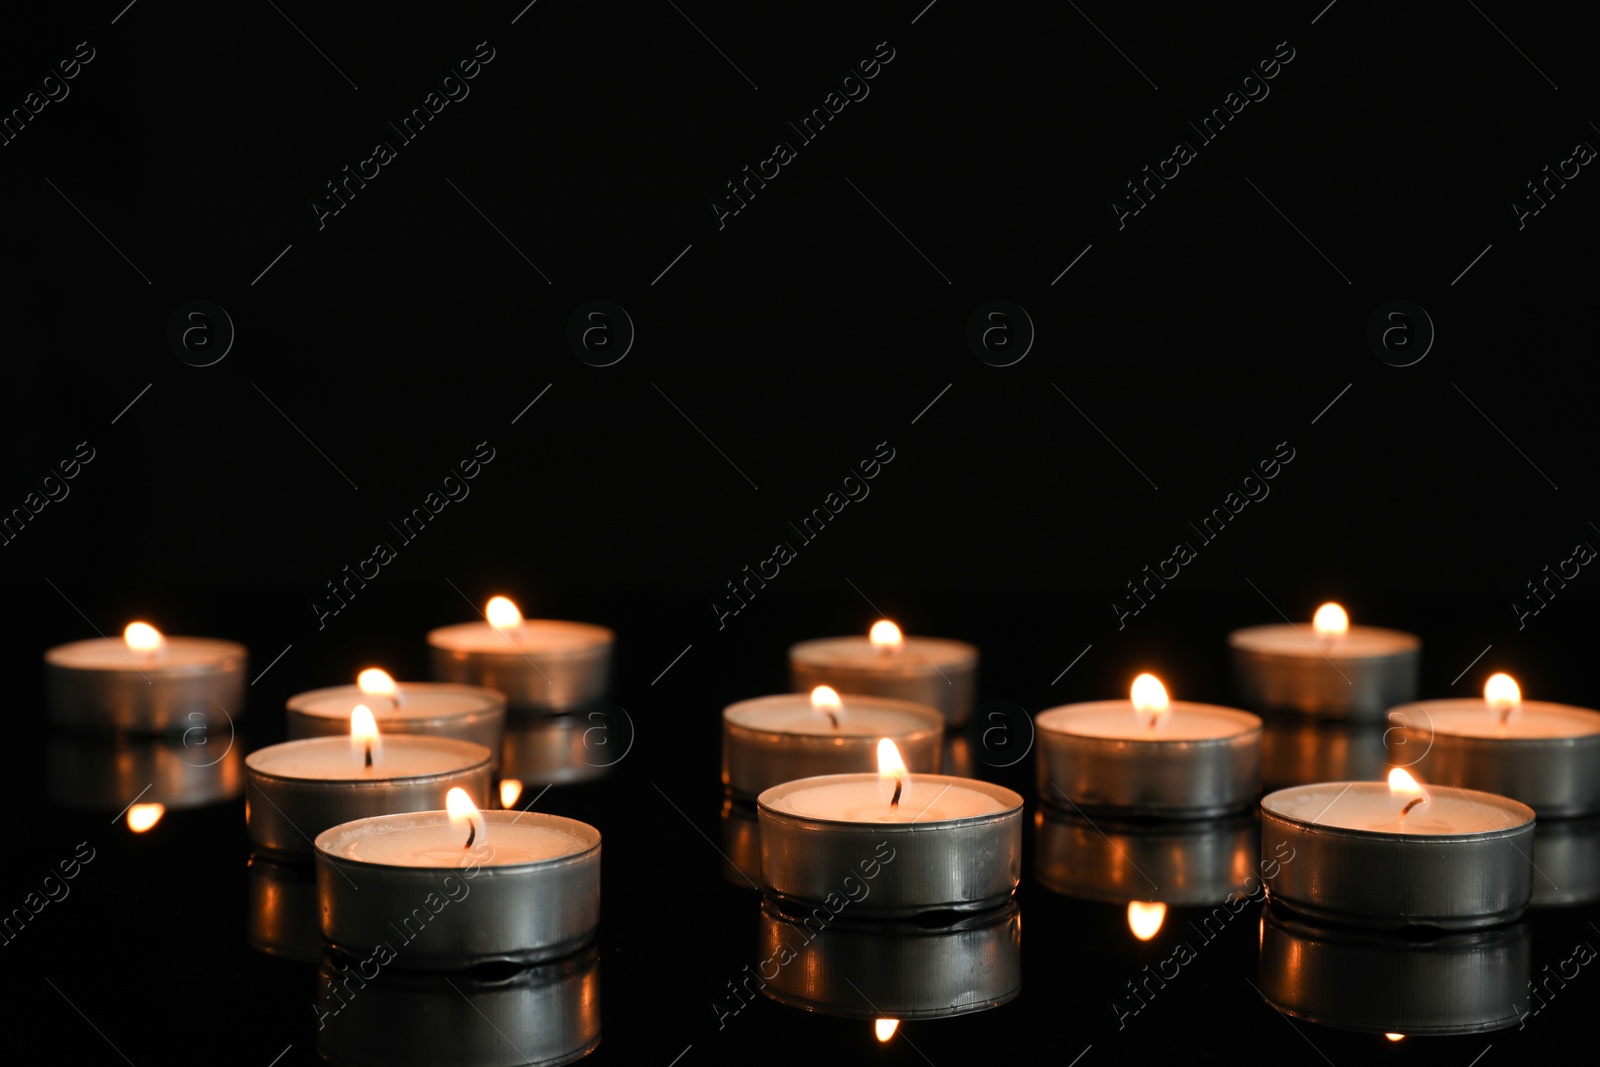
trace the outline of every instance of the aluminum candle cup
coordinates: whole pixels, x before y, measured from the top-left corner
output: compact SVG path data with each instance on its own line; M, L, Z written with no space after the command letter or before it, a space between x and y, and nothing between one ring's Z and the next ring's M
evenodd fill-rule
M567 712L606 695L615 634L608 628L583 623L529 618L503 630L484 622L469 622L436 629L428 634L432 674L436 680L495 689L504 694L512 712L543 714Z
M1477 1033L1516 1025L1521 1017L1516 1004L1527 1006L1533 942L1527 924L1519 923L1478 931L1448 933L1432 939L1403 938L1313 924L1269 904L1262 921L1259 990L1265 1000L1289 1016L1349 1030L1422 1036Z
M892 809L887 784L879 774L841 774L804 779L775 786L761 793L757 801L763 886L783 901L807 905L839 901L844 878L873 878L870 896L851 906L855 916L907 916L942 910L969 911L995 906L1011 899L1020 878L1022 798L1011 790L982 781L926 774L907 777L899 805Z
M1520 802L1489 793L1427 785L1425 803L1408 813L1401 813L1418 796L1394 793L1385 782L1333 782L1294 787L1272 793L1262 799L1262 861L1288 851L1297 858L1281 866L1266 883L1272 899L1319 920L1392 928L1422 926L1457 929L1487 926L1517 919L1528 906L1533 885L1534 811Z
M817 709L811 696L802 693L770 696L733 703L723 711L722 781L737 796L752 798L774 785L806 777L876 770L878 740L887 737L894 741L912 774L939 771L945 721L938 710L906 701L842 694L831 721L827 711Z
M561 960L500 975L407 973L383 968L372 958L353 960L335 953L324 954L317 981L317 1049L323 1060L339 1067L437 1067L440 1063L468 1067L554 1067L583 1059L600 1044L599 950L592 948Z
M761 907L758 950L762 993L787 1006L848 1018L932 1019L958 1016L997 1007L1015 998L1021 989L1020 913L1015 901L944 926L929 927L899 920L855 921L849 913L856 905L847 903L840 918L825 907L793 913L767 897Z
M248 940L252 947L267 954L300 961L316 961L323 951L314 869L311 864L302 862L282 863L264 855L251 855L248 871Z
M930 637L907 637L896 645L875 645L868 636L850 636L803 641L789 649L791 685L796 691L808 693L818 685L829 685L842 694L860 694L913 702L939 709L950 726L964 726L974 704L978 650L966 642Z
M96 638L57 646L46 653L47 717L52 726L73 731L154 734L183 732L194 728L225 729L243 710L247 654L243 645L227 641L192 637L166 637L155 651L137 651L120 638Z
M246 818L251 841L260 848L282 855L310 858L315 836L332 826L365 817L442 808L450 788L461 786L479 807L487 806L491 779L491 752L483 746L453 739L398 736L382 739L382 757L370 770L352 756L350 739L329 737L291 741L261 749L246 757Z
M1314 633L1310 625L1273 624L1236 630L1228 637L1236 683L1243 705L1256 711L1289 713L1362 722L1379 722L1389 707L1415 699L1418 689L1420 641L1415 635L1379 627L1351 626L1343 636L1325 636Z
M1327 781L1374 780L1383 777L1391 763L1391 754L1386 745L1387 728L1381 723L1357 723L1315 720L1300 716L1269 715L1264 717L1261 747L1261 775L1263 788L1270 791L1295 785ZM1393 763L1408 765L1411 761L1409 756L1396 753Z
M584 714L557 715L515 719L507 725L504 738L501 773L504 778L514 778L526 785L570 784L600 778L626 754L626 740L607 733L616 720L606 720L604 712L595 711Z
M243 748L231 735L203 739L197 730L189 744L163 738L99 737L53 734L47 740L48 793L52 802L67 807L119 811L133 803L158 804L173 810L202 806L234 799L244 791Z
M326 830L316 840L317 881L323 937L345 954L368 957L387 945L395 968L424 970L460 968L491 961L535 963L572 953L590 941L599 921L600 834L594 827L572 819L530 812L482 811L485 828L472 847L464 847L468 834L443 810L365 818Z
M723 858L722 875L724 880L736 886L759 889L761 884L760 845L758 814L753 803L730 798L724 800L720 820Z
M506 700L500 692L480 687L445 683L410 683L397 685L398 698L363 692L357 684L312 690L291 697L287 704L288 737L292 740L325 736L349 736L352 709L359 704L370 708L382 734L445 737L478 743L499 754L504 729Z
M1600 814L1600 712L1548 702L1523 701L1507 723L1482 700L1461 699L1429 701L1400 706L1390 712L1390 720L1402 726L1406 750L1396 749L1396 757L1412 752L1416 767L1427 780L1505 795L1529 805L1543 818Z
M1228 819L1133 825L1101 819L1089 820L1040 808L1035 817L1035 880L1054 892L1073 897L1119 903L1139 901L1179 905L1215 905L1245 888L1257 869L1260 842L1254 818L1240 814Z
M1176 701L1158 715L1167 717L1164 725L1149 728L1150 712L1136 711L1131 700L1078 703L1048 710L1035 717L1038 785L1040 798L1059 807L1173 818L1208 818L1251 807L1259 795L1262 723L1258 717L1235 709Z

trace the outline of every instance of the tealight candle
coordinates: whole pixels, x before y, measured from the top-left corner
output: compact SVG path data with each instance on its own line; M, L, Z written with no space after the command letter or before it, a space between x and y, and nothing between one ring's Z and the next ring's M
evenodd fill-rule
M1045 710L1036 718L1038 786L1041 799L1055 805L1139 815L1192 818L1211 817L1251 806L1259 794L1262 723L1256 716L1228 707L1169 701L1165 688L1155 676L1143 673L1134 680L1130 700L1087 702Z
M345 954L363 956L386 944L398 958L393 965L404 969L449 969L492 961L533 963L573 953L591 939L599 921L601 834L593 827L576 820L532 812L480 811L463 790L451 789L445 810L406 813L355 820L326 830L316 840L317 881L324 939Z
M287 703L288 736L291 740L322 736L343 736L349 732L352 712L357 705L369 706L383 734L448 737L488 746L498 761L505 725L506 698L497 691L476 686L421 682L396 683L385 670L371 668L361 671L356 684L312 690L292 696Z
M857 915L907 915L944 910L966 911L997 905L1011 898L1020 877L1022 797L1008 789L978 780L908 773L893 742L885 738L879 742L879 773L824 775L789 782L764 790L757 799L762 880L768 892L782 900L814 904L839 899L841 878L870 870L878 880L870 896L852 907Z
M156 734L226 726L243 711L247 651L240 643L206 638L165 636L149 624L134 621L125 630L123 637L81 640L52 648L45 655L47 678L47 717L52 726L70 730Z
M1287 851L1297 858L1278 867L1267 882L1271 897L1315 918L1372 926L1470 928L1508 922L1522 914L1531 899L1533 871L1534 810L1517 801L1490 793L1439 786L1424 787L1403 769L1394 768L1385 782L1316 783L1273 792L1262 799L1262 858Z
M794 644L789 651L791 685L796 692L808 692L818 685L828 685L840 692L891 698L935 707L942 712L949 726L964 726L973 707L978 650L966 642L930 637L905 637L894 623L882 619L873 625L868 637L841 637L810 640Z
M604 696L608 685L614 633L608 628L584 623L524 618L510 599L496 596L486 606L485 621L457 624L433 630L428 635L433 676L438 680L483 687L503 692L512 710L536 713L562 713Z
M381 737L370 710L360 705L352 716L350 738L320 737L285 742L256 751L245 759L247 780L246 816L250 839L260 848L282 854L310 856L315 836L330 827L364 817L439 808L452 787L463 787L480 806L488 802L492 752L480 744L452 739L408 736Z
M1483 700L1458 699L1426 701L1393 708L1389 716L1407 747L1398 753L1421 753L1415 764L1431 781L1506 795L1529 805L1543 818L1600 814L1600 711L1553 703L1523 700L1519 686L1510 676L1499 672L1488 679Z
M1235 679L1246 707L1263 712L1285 712L1356 721L1379 721L1392 706L1416 699L1421 644L1417 636L1392 629L1350 625L1348 614L1338 604L1328 603L1319 607L1310 626L1285 623L1238 629L1229 636Z
M945 720L934 708L899 700L840 694L828 686L818 686L809 694L784 694L737 702L723 712L723 783L733 794L753 798L771 786L801 778L875 770L878 740L885 737L893 739L911 771L923 773L939 772Z

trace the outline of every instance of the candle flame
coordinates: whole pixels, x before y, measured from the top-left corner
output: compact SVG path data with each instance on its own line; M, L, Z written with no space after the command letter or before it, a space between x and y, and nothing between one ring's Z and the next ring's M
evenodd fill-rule
M1484 697L1491 711L1498 712L1502 726L1509 723L1520 709L1521 697L1520 687L1512 677L1505 673L1495 673L1487 679L1484 689Z
M1402 817L1414 809L1427 803L1429 798L1423 787L1412 775L1402 768L1396 767L1389 772L1388 783L1391 796L1405 802L1400 813Z
M500 782L499 789L501 804L503 809L510 809L515 805L523 790L523 784L520 780L507 778Z
M1334 602L1329 602L1320 606L1314 614L1312 626L1315 632L1321 637L1337 637L1346 635L1350 625L1348 615L1340 605Z
M1152 732L1164 727L1169 715L1169 699L1165 688L1155 675L1144 673L1135 678L1131 687L1131 699L1135 713L1148 715L1147 726Z
M495 596L488 602L485 614L491 626L498 630L507 630L521 625L523 618L515 603L505 596Z
M141 652L155 652L164 645L164 636L154 627L141 621L129 623L124 632L124 639L130 650Z
M1167 909L1165 903L1153 902L1130 901L1127 907L1127 922L1132 933L1139 941L1148 941L1156 935L1163 925Z
M395 699L398 695L397 686L392 676L382 669L368 668L358 673L357 684L363 694Z
M1386 1032L1384 1035L1387 1040L1391 1042L1398 1042L1404 1040L1405 1034L1393 1032Z
M888 1018L880 1018L875 1021L874 1028L876 1039L881 1043L886 1043L893 1037L897 1030L899 1024L899 1020Z
M869 632L869 639L872 645L881 652L891 652L899 650L903 642L903 635L897 625L885 619L874 623Z
M838 728L839 724L838 715L842 710L842 702L836 690L826 685L819 685L812 690L810 697L813 710L826 715L833 727Z
M886 788L892 786L892 795L890 801L890 812L896 811L908 776L905 765L897 747L891 739L883 738L878 742L877 753L880 784Z
M354 707L351 716L351 752L353 760L358 764L370 768L381 761L382 739L373 713L365 704Z
M130 830L135 833L144 833L156 825L164 815L166 809L162 803L141 803L132 805L127 812L127 823Z
M447 792L446 803L447 812L452 831L466 834L463 850L470 849L474 843L486 836L486 821L465 790L459 787L453 787Z

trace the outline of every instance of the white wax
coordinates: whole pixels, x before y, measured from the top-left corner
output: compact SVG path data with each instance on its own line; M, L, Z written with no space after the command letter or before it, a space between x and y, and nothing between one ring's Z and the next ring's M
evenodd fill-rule
M1004 812L1010 808L993 796L947 776L908 776L898 807L891 811L887 791L876 775L840 775L789 783L763 795L761 801L773 810L805 818L864 823L924 823L971 818Z
M486 621L462 623L433 630L428 636L429 645L452 652L466 653L566 655L596 650L612 643L614 635L610 629L590 624L557 620L526 619L517 626L502 630L494 628Z
M353 755L349 737L322 737L291 741L258 750L246 758L247 766L261 773L281 778L308 780L357 782L422 777L466 770L488 760L492 754L484 746L453 739L393 734L382 739L381 754L371 768L365 768L360 756Z
M976 659L976 648L964 642L934 637L906 636L899 647L886 651L874 646L867 636L845 636L800 642L791 649L791 659L806 664L847 670L879 672L887 674L914 674L933 673L940 669L967 667Z
M119 637L81 640L52 648L46 654L46 662L59 667L82 670L158 672L163 671L194 671L218 666L245 653L243 647L237 643L209 638L167 636L162 647L151 652L134 651Z
M750 729L775 733L843 737L884 736L895 737L930 728L944 728L944 717L937 710L901 701L841 694L841 707L833 710L839 725L834 728L825 712L813 709L809 694L782 694L737 703L725 708L724 718L727 722Z
M1236 630L1229 637L1229 646L1245 651L1277 656L1323 658L1337 661L1378 658L1414 653L1420 648L1420 640L1414 635L1402 631L1370 626L1351 626L1345 635L1319 636L1310 622L1292 624L1272 624Z
M1492 708L1483 700L1461 699L1428 701L1396 707L1388 713L1391 724L1426 729L1431 727L1435 733L1477 738L1542 739L1574 738L1600 734L1600 711L1539 701L1523 701L1508 723L1501 725L1501 711Z
M378 721L440 718L489 710L493 706L491 694L453 686L440 686L423 683L397 684L401 701L397 708L390 696L364 693L355 685L336 687L300 694L288 701L291 709L308 714L348 720L355 705L367 705Z
M485 833L466 850L464 831L450 826L446 813L428 813L438 819L419 825L382 828L375 832L344 832L325 849L332 855L359 862L392 866L458 868L466 866L510 866L574 856L589 850L593 843L568 832L532 822L489 822Z
M1130 699L1066 705L1040 713L1034 721L1038 729L1087 737L1146 742L1177 742L1228 739L1261 729L1261 719L1237 709L1185 702L1172 702L1165 714L1166 722L1155 729L1149 727L1150 713L1136 712Z
M1261 802L1265 810L1318 826L1410 836L1468 835L1514 828L1531 821L1531 813L1521 805L1498 796L1440 786L1425 786L1429 800L1402 817L1401 811L1414 795L1392 795L1386 782L1332 782L1293 787L1267 795Z

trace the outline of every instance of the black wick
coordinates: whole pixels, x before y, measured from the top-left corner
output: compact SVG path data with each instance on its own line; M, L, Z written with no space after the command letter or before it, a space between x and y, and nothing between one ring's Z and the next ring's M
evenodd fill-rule
M365 742L365 768L370 769L373 765L372 746L370 741Z
M903 785L903 779L896 777L893 795L891 801L891 812L896 810L901 797Z
M1400 813L1402 817L1424 801L1424 797L1419 796L1407 803Z
M474 843L476 832L476 824L469 821L469 835L466 843L464 847L464 851L470 849Z

